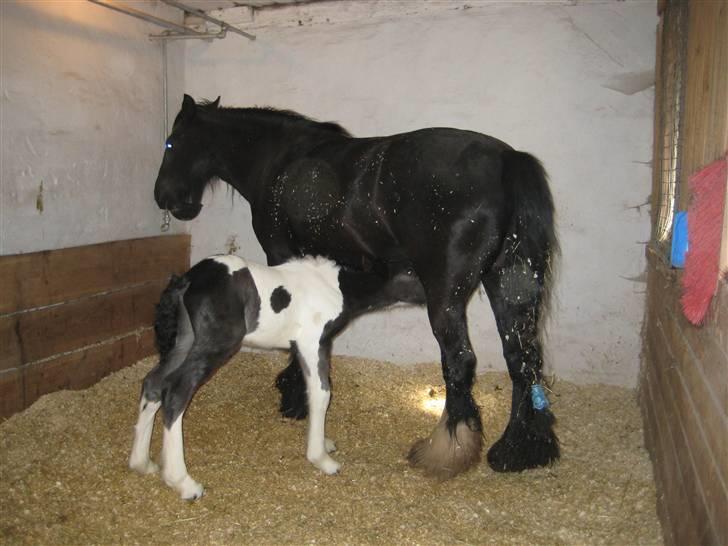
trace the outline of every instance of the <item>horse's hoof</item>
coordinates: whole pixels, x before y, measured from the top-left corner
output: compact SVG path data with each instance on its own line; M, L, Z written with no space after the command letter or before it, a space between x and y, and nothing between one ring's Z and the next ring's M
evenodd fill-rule
M560 452L558 439L551 427L554 418L550 413L538 412L530 423L510 423L503 435L488 451L487 458L490 467L496 472L519 472L526 469L547 466L559 459Z
M442 480L448 479L468 470L480 461L482 446L482 432L475 426L471 427L464 421L459 422L451 433L447 425L447 413L443 411L443 416L429 438L421 439L414 443L407 457L411 466L422 469L426 475Z
M178 492L180 496L183 500L195 500L202 497L204 490L203 486L187 475L180 479L174 480L164 475L164 471L162 474L162 478L164 482Z
M192 488L191 489L180 494L182 499L188 501L193 501L198 499L202 497L204 493L204 487L200 484L196 483L196 487Z
M204 492L203 486L188 476L180 483L174 487L179 492L180 496L183 500L193 501L202 497Z
M337 474L341 467L341 464L336 461L328 455L325 455L320 457L308 459L314 466L323 472L328 475L333 475Z

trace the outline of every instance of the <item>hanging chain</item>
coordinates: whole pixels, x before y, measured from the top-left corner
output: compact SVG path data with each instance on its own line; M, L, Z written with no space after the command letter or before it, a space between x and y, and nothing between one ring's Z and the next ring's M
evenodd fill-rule
M170 214L168 209L165 209L163 215L163 222L160 228L162 232L165 232L169 230L170 224Z

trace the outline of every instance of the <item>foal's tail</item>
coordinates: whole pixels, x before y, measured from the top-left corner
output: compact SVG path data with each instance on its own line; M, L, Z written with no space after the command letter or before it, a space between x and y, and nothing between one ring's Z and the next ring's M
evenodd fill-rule
M189 285L189 281L185 276L181 276L172 275L170 282L161 294L160 302L156 307L155 321L154 325L156 345L160 355L160 360L164 361L175 346L177 335L179 311L179 306L182 305L182 296Z
M503 180L509 200L513 208L511 225L507 237L511 239L509 244L504 245L502 258L508 266L516 261L524 262L534 271L539 274L538 278L540 290L541 309L546 310L549 304L554 273L560 252L555 226L555 214L552 196L549 188L547 175L540 161L528 153L509 150L503 153Z

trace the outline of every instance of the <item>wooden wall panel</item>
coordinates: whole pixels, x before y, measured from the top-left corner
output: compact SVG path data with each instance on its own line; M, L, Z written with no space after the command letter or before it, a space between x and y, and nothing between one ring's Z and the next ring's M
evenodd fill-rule
M182 273L189 267L190 239L187 234L122 241L22 255L0 257L0 419L26 407L43 394L66 388L76 389L88 387L107 374L133 363L155 351L153 330L154 308L171 273Z
M0 373L4 371L20 367L23 361L19 337L16 329L17 325L17 321L10 317L0 317Z
M26 370L23 384L25 404L30 405L42 395L64 389L83 389L93 385L108 374L135 363L155 351L153 328L147 328L140 331L102 344L54 358L40 365L29 366Z
M0 314L24 310L66 302L120 288L159 279L178 269L182 262L181 257L189 255L189 236L175 236L144 238L27 254L0 257Z
M8 370L0 374L0 418L11 415L24 409L23 388L23 381L22 370L17 369Z
M648 266L647 305L645 316L643 363L640 381L640 401L646 429L645 440L653 461L658 491L658 512L662 521L666 544L728 545L728 414L728 282L721 281L705 323L697 328L684 319L680 303L682 272L670 268L664 258L665 249L653 241L647 249ZM678 29L670 28L672 41L687 40L683 104L681 114L678 209L685 210L691 198L687 186L689 176L723 155L728 148L728 0L682 2L678 0L667 0L660 6L663 17L672 10L688 7L687 37ZM656 103L656 119L660 118L664 100ZM657 92L666 84L658 70ZM728 206L724 225L728 239ZM728 260L728 246L723 248L724 262ZM662 32L669 32L661 22ZM658 60L664 52L658 51Z
M54 306L12 316L10 320L16 321L15 329L21 350L23 364L45 359L54 355L94 344L129 332L143 326L148 327L154 323L154 307L158 300L161 292L166 285L166 281L155 281L121 291L108 293L103 296L74 301L67 304Z
M728 298L728 286L723 284L718 298L711 307L709 323L700 328L691 325L682 315L679 302L680 288L678 272L667 267L655 252L649 252L648 295L644 334L645 355L640 388L640 402L645 419L646 441L655 465L655 476L660 494L660 512L667 544L728 544L728 521L724 516L728 508L728 447L725 440L728 436L728 390L725 385L728 374L728 348L718 342L728 332L722 307Z
M724 0L712 1L691 2L689 13L689 33L687 59L687 77L685 93L682 160L681 165L681 179L684 184L688 177L702 167L723 156L728 149L728 2ZM685 210L689 202L689 192L685 191L681 194L680 204L681 210Z

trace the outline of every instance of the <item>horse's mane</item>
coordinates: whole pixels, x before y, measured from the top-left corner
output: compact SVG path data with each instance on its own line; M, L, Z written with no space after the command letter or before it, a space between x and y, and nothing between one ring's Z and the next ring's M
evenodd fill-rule
M329 132L343 136L352 136L347 130L336 122L322 122L306 116L291 110L268 107L250 107L246 108L232 107L221 107L210 101L203 101L198 104L212 119L237 119L269 121L274 120L286 126L310 129Z

